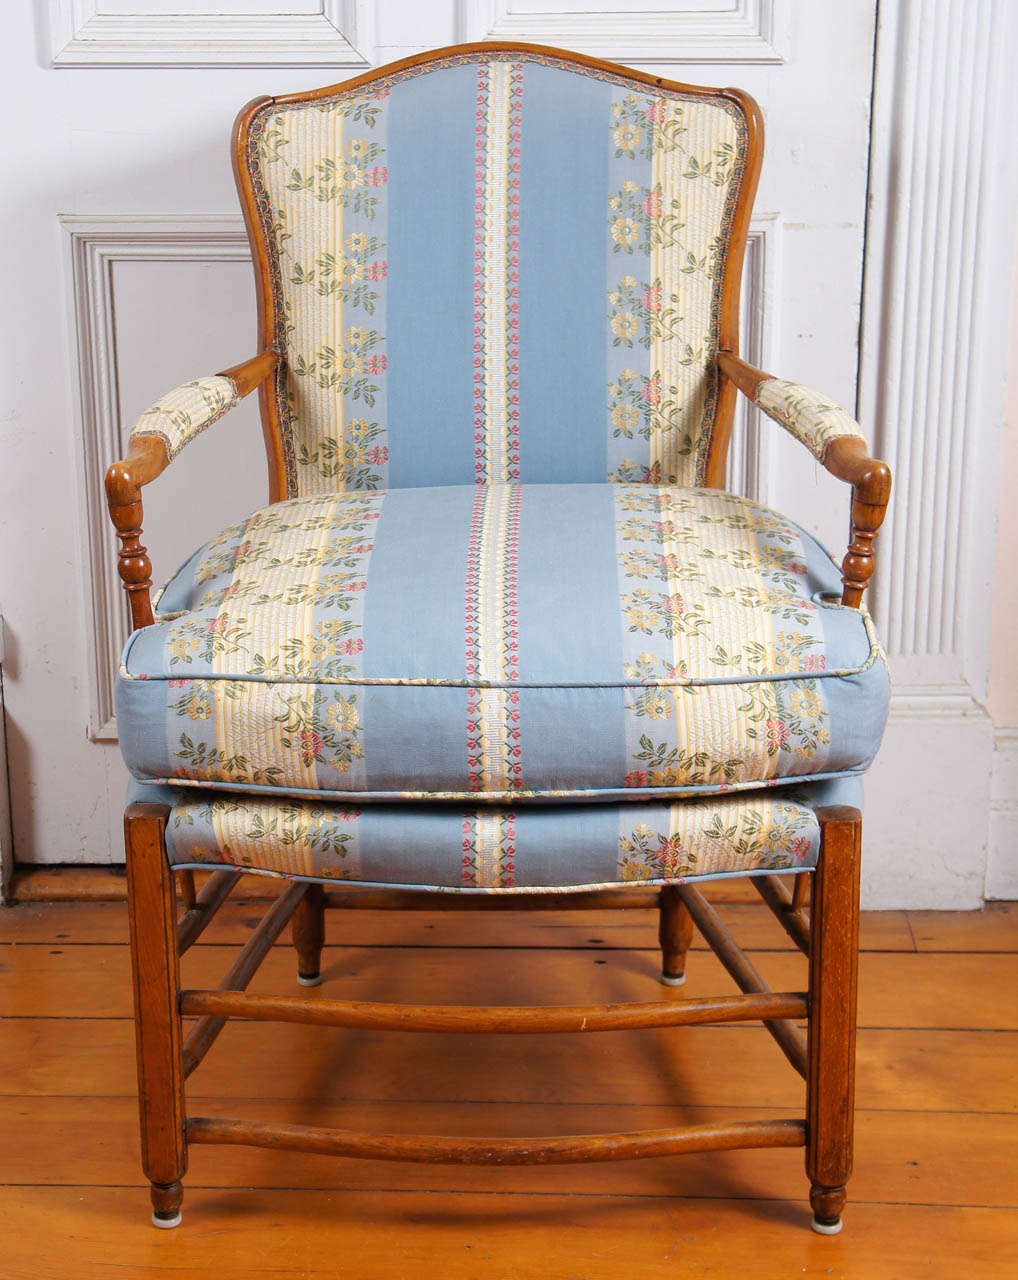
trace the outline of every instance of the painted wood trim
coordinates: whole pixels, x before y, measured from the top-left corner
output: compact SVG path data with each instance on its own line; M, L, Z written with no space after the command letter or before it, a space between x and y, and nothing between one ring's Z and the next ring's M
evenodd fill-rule
M373 64L375 53L375 5L372 0L322 0L322 11L315 15L279 12L262 15L176 14L168 0L162 13L140 12L124 16L99 13L99 0L48 0L52 67L285 67L290 66L365 67Z
M573 48L596 56L651 65L686 63L778 64L786 60L788 16L784 0L738 0L728 9L677 7L663 12L633 12L602 6L599 12L576 13L544 5L545 12L511 13L509 0L459 0L457 8L457 38L461 41L496 40L520 40Z
M114 681L119 657L130 630L127 611L118 582L116 538L106 512L104 477L109 460L125 456L130 423L121 423L118 401L113 269L118 261L170 262L250 262L250 251L240 218L232 215L148 215L126 214L90 218L62 216L67 263L68 299L76 353L76 429L81 481L82 544L87 550L84 559L85 614L89 633L89 734L93 741L115 740Z

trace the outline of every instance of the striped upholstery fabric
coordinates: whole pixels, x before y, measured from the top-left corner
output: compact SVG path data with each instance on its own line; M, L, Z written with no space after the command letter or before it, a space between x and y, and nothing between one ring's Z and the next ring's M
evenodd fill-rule
M848 436L864 438L859 425L846 410L823 394L805 385L779 378L768 378L761 382L756 394L756 403L766 414L792 434L822 462L828 445L834 438Z
M183 385L168 393L140 415L131 432L131 436L154 435L164 440L169 457L173 459L187 443L222 417L237 403L239 398L236 386L229 377L218 375L198 379Z
M743 174L747 129L735 100L645 89L621 77L538 53L461 52L310 103L266 106L253 117L247 160L269 249L278 309L277 348L286 356L276 385L291 495L465 483L647 481L689 485L701 482L716 409L718 307L734 208Z
M459 486L309 496L269 506L201 548L164 589L157 624L134 633L118 682L118 724L125 756L136 776L186 784L368 800L607 799L690 795L860 772L878 749L886 712L888 675L867 613L840 606L840 570L814 539L769 509L718 491L637 484Z
M814 805L858 800L855 785L815 783L796 788L795 796L771 792L670 803L524 806L517 809L444 805L341 805L282 798L178 790L134 783L131 799L161 800L171 805L166 842L171 863L177 867L223 865L283 876L454 890L508 893L518 889L558 890L678 882L743 874L808 871L815 866L820 841Z

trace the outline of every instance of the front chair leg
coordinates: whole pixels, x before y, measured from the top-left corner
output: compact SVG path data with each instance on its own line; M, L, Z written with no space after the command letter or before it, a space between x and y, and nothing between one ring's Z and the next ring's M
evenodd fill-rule
M305 986L315 986L322 982L320 968L322 951L325 939L324 915L325 911L325 896L323 886L317 883L310 883L292 918L292 940L298 956L298 982Z
M825 1235L841 1231L847 1181L852 1169L859 912L861 816L858 810L843 806L818 809L821 832L820 854L813 887L810 938L810 1011L808 1029L807 1118L806 1170L811 1183L812 1228Z
M142 1157L144 1171L150 1181L154 1225L166 1228L177 1226L181 1220L182 1180L187 1164L181 1018L179 1012L180 984L174 882L165 847L165 829L170 807L151 803L134 803L125 812L125 831L131 952L132 957Z
M659 941L662 957L661 983L676 987L686 982L685 968L686 957L692 939L693 922L688 910L682 900L677 886L670 885L662 888L660 896L659 921Z

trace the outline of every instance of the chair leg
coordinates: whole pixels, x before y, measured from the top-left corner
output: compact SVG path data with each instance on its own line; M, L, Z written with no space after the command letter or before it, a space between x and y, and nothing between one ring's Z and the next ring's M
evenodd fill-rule
M823 1235L841 1231L847 1181L852 1169L859 912L861 820L860 811L842 806L818 810L821 832L821 850L813 888L810 942L810 1013L808 1027L807 1114L806 1171L811 1183L812 1227Z
M129 915L134 997L142 1157L144 1171L150 1181L154 1225L165 1228L177 1226L181 1219L182 1181L187 1165L181 1019L179 1012L180 985L174 883L165 848L165 828L170 809L165 805L139 803L130 805L125 815Z
M306 987L320 984L322 980L320 969L322 948L325 940L325 898L323 885L312 883L296 909L292 918L292 940L298 956L298 982Z
M659 940L662 956L662 968L660 980L664 985L677 986L684 984L686 980L685 970L686 956L692 939L693 920L680 896L678 886L666 886L661 890L659 914Z

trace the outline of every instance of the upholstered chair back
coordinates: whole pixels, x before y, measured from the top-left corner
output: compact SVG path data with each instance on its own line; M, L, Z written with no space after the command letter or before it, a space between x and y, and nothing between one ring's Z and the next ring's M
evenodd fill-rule
M242 120L236 147L264 259L266 340L285 356L270 405L282 438L285 496L358 489L518 481L539 483L629 481L690 485L702 483L718 409L716 357L724 299L732 319L744 244L738 230L749 127L743 99L731 91L671 91L576 60L526 51L475 49L419 63L359 86L255 103Z

